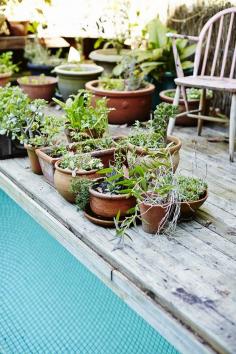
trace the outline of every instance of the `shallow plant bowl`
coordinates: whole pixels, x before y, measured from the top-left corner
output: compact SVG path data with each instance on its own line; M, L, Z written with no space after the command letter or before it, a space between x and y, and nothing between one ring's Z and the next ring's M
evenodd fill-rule
M96 225L104 227L113 228L115 227L115 223L113 218L108 218L100 216L99 216L93 212L89 206L88 206L84 212L84 216L91 222ZM121 223L124 218L122 219L121 217L120 221Z
M204 194L204 196L200 199L196 201L182 202L180 204L180 218L182 218L183 219L192 217L196 212L202 205L206 200L208 197L208 192L207 190Z
M49 76L39 77L41 76L29 76L27 77L23 77L18 79L17 81L20 86L25 93L32 99L44 99L47 101L51 101L53 94L54 94L57 83L57 78Z

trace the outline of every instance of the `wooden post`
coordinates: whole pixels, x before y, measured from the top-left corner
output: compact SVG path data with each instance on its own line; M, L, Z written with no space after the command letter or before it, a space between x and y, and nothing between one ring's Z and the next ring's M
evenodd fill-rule
M233 94L232 96L231 109L230 114L230 118L229 137L229 149L230 161L233 162L234 160L234 149L235 139L236 121L236 94Z
M201 94L199 106L199 111L200 109L199 115L205 115L206 111L206 89L203 89ZM198 136L200 136L202 131L203 124L203 120L202 119L198 119L198 124L197 128Z

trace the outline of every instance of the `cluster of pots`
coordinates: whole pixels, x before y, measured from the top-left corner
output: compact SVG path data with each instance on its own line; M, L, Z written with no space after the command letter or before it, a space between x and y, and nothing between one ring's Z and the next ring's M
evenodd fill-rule
M54 186L61 196L71 203L75 202L75 196L70 189L71 184L74 179L90 179L98 181L102 179L97 170L89 170L91 171L78 170L74 175L71 170L60 168L60 157L56 158L50 157L50 147L37 148L36 150L26 145L30 159L33 172L39 174L43 174L47 182ZM95 223L104 226L111 226L118 212L120 213L121 221L126 215L128 210L132 208L136 205L136 199L132 196L126 194L120 195L115 195L102 193L90 187L90 209L94 216L89 215L89 219ZM150 205L145 200L139 204L140 214L143 221L142 226L145 232L152 233L156 233L165 214L169 206L167 205ZM114 161L116 148L114 147L108 149L93 151L90 156L99 158L105 167L109 167ZM207 192L201 199L197 201L181 202L181 217L190 217L203 203L207 197ZM174 167L175 171L179 162L179 153L181 146L181 141L177 137L169 136L168 141L174 143L169 149ZM147 151L139 147L135 147L136 153L140 157L146 156ZM119 139L123 137L116 137L113 139ZM133 151L134 146L129 146Z

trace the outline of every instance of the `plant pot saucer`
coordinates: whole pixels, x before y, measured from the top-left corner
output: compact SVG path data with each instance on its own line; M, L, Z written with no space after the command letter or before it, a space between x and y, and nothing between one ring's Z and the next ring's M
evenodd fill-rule
M91 222L99 226L113 228L115 227L115 223L113 219L112 218L108 218L99 216L92 211L89 205L84 212L84 216ZM120 218L120 222L121 221L125 218Z

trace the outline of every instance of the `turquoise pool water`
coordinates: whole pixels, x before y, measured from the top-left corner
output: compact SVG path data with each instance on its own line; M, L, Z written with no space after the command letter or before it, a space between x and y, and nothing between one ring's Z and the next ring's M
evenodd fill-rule
M27 354L31 353L70 354L74 353L79 354L175 354L179 352L171 345L147 323L121 300L95 276L44 230L40 225L0 189L0 353L6 353Z

